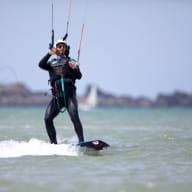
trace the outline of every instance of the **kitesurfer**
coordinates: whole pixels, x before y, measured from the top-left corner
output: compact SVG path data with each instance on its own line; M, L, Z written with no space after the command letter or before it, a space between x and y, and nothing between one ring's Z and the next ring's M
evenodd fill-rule
M56 132L53 120L60 112L64 112L62 110L63 108L67 110L74 126L75 131L77 135L79 142L84 142L83 129L79 116L78 111L78 104L76 94L76 88L75 83L76 79L81 79L82 75L77 62L69 57L69 47L64 40L58 40L55 44L49 51L41 60L39 63L39 67L49 72L50 79L49 81L52 88L52 98L50 102L47 107L45 114L45 119L44 117L46 129L51 143L57 144ZM56 55L56 58L49 60L52 55Z

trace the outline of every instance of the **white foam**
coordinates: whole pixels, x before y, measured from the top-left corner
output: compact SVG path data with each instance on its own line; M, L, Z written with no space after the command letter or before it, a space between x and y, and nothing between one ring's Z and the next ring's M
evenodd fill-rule
M60 144L56 145L48 143L44 141L32 138L28 141L20 141L10 140L0 141L0 158L18 157L23 156L48 156L52 155L65 156L78 156L79 152L78 153L78 149L76 146L69 144Z

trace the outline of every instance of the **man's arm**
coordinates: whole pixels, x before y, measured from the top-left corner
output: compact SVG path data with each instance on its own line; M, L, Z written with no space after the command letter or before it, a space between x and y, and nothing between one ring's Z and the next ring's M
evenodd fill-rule
M82 74L79 68L80 67L77 67L73 70L75 70L76 77L77 79L81 79L82 78Z
M49 50L49 52L43 57L39 63L39 67L45 70L49 70L49 66L50 67L47 63L49 59L52 55L56 53L56 49L55 48L51 48L53 49Z
M40 61L39 63L39 67L45 70L48 70L49 69L49 65L47 63L49 59L51 56L48 52Z
M69 62L69 66L74 70L75 74L75 78L80 79L81 79L82 75L81 70L80 72L79 66L77 62L75 60L71 59Z

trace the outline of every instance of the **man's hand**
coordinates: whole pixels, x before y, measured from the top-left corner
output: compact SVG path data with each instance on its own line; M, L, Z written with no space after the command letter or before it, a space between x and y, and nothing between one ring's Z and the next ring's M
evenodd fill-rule
M79 68L78 67L78 63L75 61L70 61L68 62L70 67L73 69Z
M53 48L49 50L49 54L52 55L56 54L56 48L53 47Z

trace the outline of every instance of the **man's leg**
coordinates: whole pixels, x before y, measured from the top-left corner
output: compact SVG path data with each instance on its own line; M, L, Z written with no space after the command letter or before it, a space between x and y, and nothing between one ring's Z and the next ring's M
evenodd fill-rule
M77 100L75 94L73 97L69 98L68 99L68 105L67 109L70 117L73 123L75 130L76 133L78 137L79 141L80 142L84 141L83 130L83 128L79 117L78 110Z
M53 119L58 115L59 111L58 107L56 103L56 99L54 98L53 97L49 104L46 110L45 116L44 121L45 119L45 124L48 135L51 143L57 144L56 133L55 127L54 126Z

